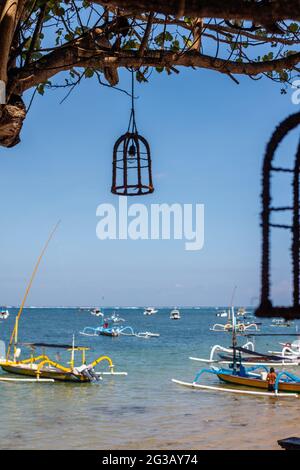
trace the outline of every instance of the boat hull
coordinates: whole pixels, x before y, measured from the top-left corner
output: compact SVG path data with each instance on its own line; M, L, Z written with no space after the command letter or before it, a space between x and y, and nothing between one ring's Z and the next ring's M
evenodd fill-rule
M238 385L247 387L268 390L268 382L259 378L246 377L242 377L237 375L233 375L222 373L217 373L218 376L221 381L230 384ZM300 383L291 383L279 382L279 392L289 392L300 393Z
M52 370L48 370L45 368L40 370L40 378L46 379L52 379L57 381L72 382L89 382L89 379L83 376L65 372L57 370L57 371ZM18 375L33 377L37 377L36 370L30 366L20 365L1 364L1 368L6 372Z

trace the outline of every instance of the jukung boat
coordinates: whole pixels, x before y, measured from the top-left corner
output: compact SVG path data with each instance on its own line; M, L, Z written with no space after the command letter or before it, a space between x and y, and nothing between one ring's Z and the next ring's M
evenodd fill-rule
M80 333L81 335L90 336L99 336L101 335L115 337L122 335L127 336L132 336L140 338L144 338L146 339L154 337L158 337L161 336L157 333L145 332L135 332L131 326L119 327L109 327L107 323L102 326L98 327L85 327Z
M113 363L110 357L104 355L97 358L93 361L89 363L86 362L86 352L89 348L79 346L75 346L74 336L72 345L66 345L43 343L24 343L31 348L31 353L29 357L21 358L22 354L21 348L24 344L19 342L19 323L22 312L36 273L43 256L58 226L58 223L51 233L39 257L32 274L19 310L15 320L15 323L6 352L5 342L0 340L0 366L5 372L15 375L12 377L7 377L5 373L0 375L0 382L37 382L41 383L46 382L64 381L81 383L98 381L102 375L127 375L127 372L115 372ZM65 349L69 350L71 356L69 362L65 365L49 357L45 351L46 348ZM102 372L95 372L94 368L98 365L105 363L108 365L108 371ZM79 351L81 354L81 362L78 364L75 360L75 353ZM42 348L42 352L36 355L35 350ZM14 377L21 375L27 378Z
M277 374L274 392L269 392L267 377L268 369L265 364L261 364L246 368L238 355L237 347L234 310L232 313L232 320L233 324L232 337L232 352L233 350L232 362L228 368L217 367L205 368L198 372L192 382L188 382L172 379L174 383L187 387L196 389L200 389L230 393L264 396L283 397L297 397L300 392L300 378L287 371L282 371ZM231 386L229 387L219 387L211 385L199 384L199 380L205 374L209 374L217 376L220 381ZM234 384L242 388L236 389L230 388ZM248 390L252 388L255 390Z
M249 341L244 346L236 346L235 350L238 355L238 360L244 364L249 365L247 366L260 365L281 367L286 366L300 366L300 355L292 355L285 352L284 349L280 352L276 353L262 353L255 351L253 343ZM209 358L190 357L191 360L209 364L215 364L230 365L233 361L233 354L234 352L232 348L226 348L220 345L216 345L212 347ZM218 357L214 357L216 353Z
M172 379L173 382L186 387L197 389L202 389L232 393L252 395L257 395L278 397L282 396L283 397L289 396L298 397L300 392L300 377L286 371L282 371L277 374L274 392L268 392L268 386L267 377L268 369L265 365L254 366L246 369L242 364L236 364L233 369L211 367L210 369L203 369L198 372L192 383ZM200 384L198 383L200 378L205 373L216 375L221 382L231 385L237 385L242 387L246 387L246 389L234 389ZM248 390L248 388L258 389L259 391Z
M236 332L241 333L247 332L250 331L259 331L257 323L251 323L237 322L235 326ZM211 331L220 332L232 332L233 330L233 324L231 320L230 320L225 324L214 324L212 328L210 328Z
M299 357L300 359L300 340L298 339L292 342L280 343L279 344L283 347L281 351L268 351L272 354L283 354L289 357Z
M104 325L97 327L90 327L88 326L83 329L84 330L80 332L81 335L90 336L97 336L101 335L105 336L116 337L120 335L120 328L118 327L109 327L108 325L104 324Z
M87 364L86 359L86 352L90 349L86 347L72 345L60 344L38 343L25 343L24 345L31 349L30 356L20 360L21 352L21 342L14 350L12 356L9 351L5 355L5 345L3 341L0 341L0 366L6 372L16 375L21 375L27 377L26 379L12 378L5 375L0 375L0 382L22 381L25 382L52 382L56 381L75 382L95 382L100 380L103 375L128 375L124 372L115 372L111 358L107 356L101 356ZM67 350L70 352L70 361L65 365L57 362L57 360L51 359L45 351L46 349ZM106 363L108 366L108 371L96 372L95 367L101 363ZM81 361L76 364L75 357L77 351L81 354ZM36 349L42 349L41 353L35 354Z

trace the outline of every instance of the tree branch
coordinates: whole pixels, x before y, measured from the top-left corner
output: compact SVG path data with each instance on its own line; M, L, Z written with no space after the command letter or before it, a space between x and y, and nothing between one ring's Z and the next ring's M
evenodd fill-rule
M7 74L7 66L10 54L11 43L13 38L14 33L18 18L18 11L22 6L22 0L6 0L2 10L0 25L0 79L6 83L8 79Z
M16 94L21 94L26 90L48 80L59 72L66 71L74 67L89 67L102 70L106 67L114 68L123 67L139 67L143 66L154 67L163 67L180 66L211 69L226 74L235 74L256 75L267 72L274 71L280 71L286 69L293 69L300 61L300 53L296 53L279 59L261 62L247 62L243 63L234 61L216 58L192 51L187 52L183 54L179 54L169 51L162 52L158 50L147 50L141 58L138 51L124 51L114 52L108 48L100 50L89 50L81 48L81 39L67 46L57 49L34 63L25 68L18 70L14 70L12 83L10 85L10 92Z
M93 3L108 7L117 7L137 13L150 12L148 11L177 16L178 12L182 12L182 16L214 18L227 19L234 19L249 20L259 24L270 23L287 19L300 20L300 0L278 0L259 2L244 0L185 0L185 3L181 0L169 0L166 2L163 0L89 0ZM184 4L183 12L182 9L182 4Z

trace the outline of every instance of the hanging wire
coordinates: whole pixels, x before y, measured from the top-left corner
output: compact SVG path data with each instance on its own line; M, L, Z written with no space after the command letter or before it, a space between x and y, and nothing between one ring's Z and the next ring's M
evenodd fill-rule
M127 132L131 131L133 133L137 133L137 127L135 118L135 114L134 99L135 101L134 92L134 71L135 70L131 69L131 111L129 123Z

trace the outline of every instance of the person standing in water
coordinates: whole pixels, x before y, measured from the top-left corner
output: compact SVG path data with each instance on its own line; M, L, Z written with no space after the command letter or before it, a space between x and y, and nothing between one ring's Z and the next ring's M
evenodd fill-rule
M270 371L267 376L268 390L270 392L274 392L275 390L275 384L277 376L273 367L272 368L271 366Z

